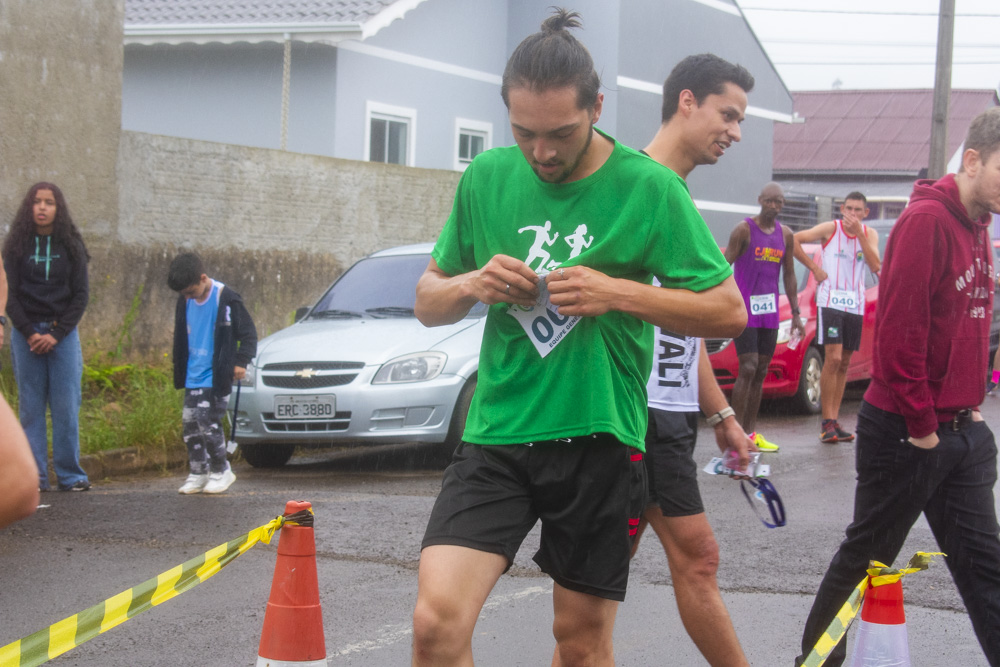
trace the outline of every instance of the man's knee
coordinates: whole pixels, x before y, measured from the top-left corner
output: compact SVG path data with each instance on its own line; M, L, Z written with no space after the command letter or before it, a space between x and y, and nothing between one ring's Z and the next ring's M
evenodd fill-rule
M556 653L561 667L571 667L579 665L614 665L613 645L611 628L606 628L599 625L581 624L578 619L573 620L567 619L556 619L553 625L553 634L557 643Z
M695 536L690 539L688 544L681 545L685 557L683 561L684 576L698 578L715 578L718 570L720 560L718 544L712 533L708 533Z
M842 348L839 346L826 346L824 350L824 370L833 371L839 370L843 360Z
M449 658L453 660L458 658L471 642L471 632L464 638L465 632L459 620L460 616L458 610L440 602L436 603L418 597L413 616L413 655L415 664L433 664L442 659Z

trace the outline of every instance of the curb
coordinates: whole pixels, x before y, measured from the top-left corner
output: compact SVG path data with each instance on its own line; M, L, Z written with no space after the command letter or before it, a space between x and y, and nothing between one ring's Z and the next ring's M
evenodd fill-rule
M143 456L138 447L130 447L113 450L109 450L90 455L81 455L80 464L91 480L127 476L142 472L157 470L168 470L184 466L188 462L187 451L172 449L150 452L148 456Z

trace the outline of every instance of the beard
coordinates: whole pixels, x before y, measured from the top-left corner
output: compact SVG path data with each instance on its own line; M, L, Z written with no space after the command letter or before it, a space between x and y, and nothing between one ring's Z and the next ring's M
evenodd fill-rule
M585 143L581 150L576 155L571 164L563 169L550 175L543 174L539 169L537 165L532 164L532 169L540 180L549 183L562 183L572 175L582 162L588 151L592 141L593 135L593 124L591 124L588 130Z

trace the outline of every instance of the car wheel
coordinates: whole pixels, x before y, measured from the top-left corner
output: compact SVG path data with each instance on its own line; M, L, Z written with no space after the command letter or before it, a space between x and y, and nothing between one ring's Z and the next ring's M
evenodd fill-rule
M805 414L817 414L821 411L820 392L820 380L823 363L821 355L815 347L809 347L804 355L803 364L800 376L799 386L794 398L798 409Z
M447 437L442 447L450 457L461 441L465 428L468 414L472 398L476 388L477 380L473 378L466 383L461 392L455 406Z
M276 468L285 465L294 453L295 445L283 444L239 444L239 450L244 460L254 468Z

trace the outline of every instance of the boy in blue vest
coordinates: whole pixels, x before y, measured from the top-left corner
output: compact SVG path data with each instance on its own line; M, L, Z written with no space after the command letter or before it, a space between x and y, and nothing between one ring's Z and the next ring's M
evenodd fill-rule
M248 364L256 354L257 332L239 294L207 276L200 258L195 253L182 253L172 261L167 280L169 287L180 294L176 305L173 356L175 389L185 389L183 412L183 437L189 454L190 474L178 492L182 494L206 493L217 494L226 491L236 479L226 458L226 440L222 424L233 382L244 379Z

